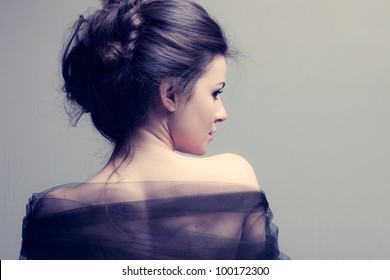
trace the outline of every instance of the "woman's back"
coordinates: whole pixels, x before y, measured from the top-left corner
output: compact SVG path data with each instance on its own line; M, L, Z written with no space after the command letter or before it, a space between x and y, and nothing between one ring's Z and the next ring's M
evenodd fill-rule
M115 171L110 165L84 183L77 184L71 188L58 188L49 192L45 195L59 199L67 199L81 202L86 204L97 205L106 203L142 201L154 199L165 199L175 197L191 196L226 193L251 192L260 192L255 175L249 163L240 156L233 154L223 154L210 157L198 158L185 156L169 151L164 151L159 154L151 150L149 159L147 155L141 153L142 160L138 160L138 156L134 157L130 164L122 166Z
M94 183L71 186L62 186L53 192L37 195L30 201L28 213L24 221L24 239L21 256L28 259L237 259L271 259L281 257L277 245L277 229L270 223L271 215L264 193L248 190L245 186L234 184L211 182L128 182L126 183ZM153 198L143 200L137 199L130 201L126 198L129 189L148 194L153 194ZM88 197L88 201L79 201L84 198ZM190 195L195 190L198 194ZM52 195L56 192L61 195Z

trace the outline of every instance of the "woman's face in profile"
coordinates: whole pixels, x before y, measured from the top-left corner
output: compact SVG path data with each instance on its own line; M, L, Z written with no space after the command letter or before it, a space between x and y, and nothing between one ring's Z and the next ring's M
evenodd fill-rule
M206 71L195 84L190 101L181 103L177 111L173 116L170 129L172 138L175 146L175 150L186 153L197 155L204 155L207 151L208 143L213 140L216 129L216 122L220 122L225 120L227 115L221 100L220 94L225 85L226 73L226 62L224 56L216 56L209 65Z

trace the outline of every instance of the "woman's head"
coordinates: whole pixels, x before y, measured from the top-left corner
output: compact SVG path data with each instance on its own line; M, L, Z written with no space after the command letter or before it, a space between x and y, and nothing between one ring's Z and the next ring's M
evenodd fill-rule
M192 2L180 0L146 0L142 1L119 0L115 1L106 1L103 7L85 19L79 20L73 35L64 53L62 69L64 80L64 89L69 100L80 108L82 113L90 113L94 125L104 136L115 144L114 153L118 153L146 120L148 111L152 109L153 100L158 94L162 83L168 85L171 92L176 95L186 95L189 99L197 81L205 72L209 64L218 56L226 56L228 52L226 40L220 27L207 13L203 8Z

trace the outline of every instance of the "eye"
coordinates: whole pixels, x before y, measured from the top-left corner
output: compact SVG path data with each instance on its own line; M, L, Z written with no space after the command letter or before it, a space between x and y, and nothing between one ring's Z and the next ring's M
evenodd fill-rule
M218 100L218 96L223 93L223 89L219 89L221 90L216 91L212 94L215 100Z

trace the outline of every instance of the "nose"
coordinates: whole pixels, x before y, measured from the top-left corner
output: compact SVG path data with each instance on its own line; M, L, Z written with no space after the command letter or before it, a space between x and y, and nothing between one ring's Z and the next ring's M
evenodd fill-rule
M220 100L218 100L217 104L216 113L216 117L215 122L222 122L226 120L227 118L227 114L222 101Z

